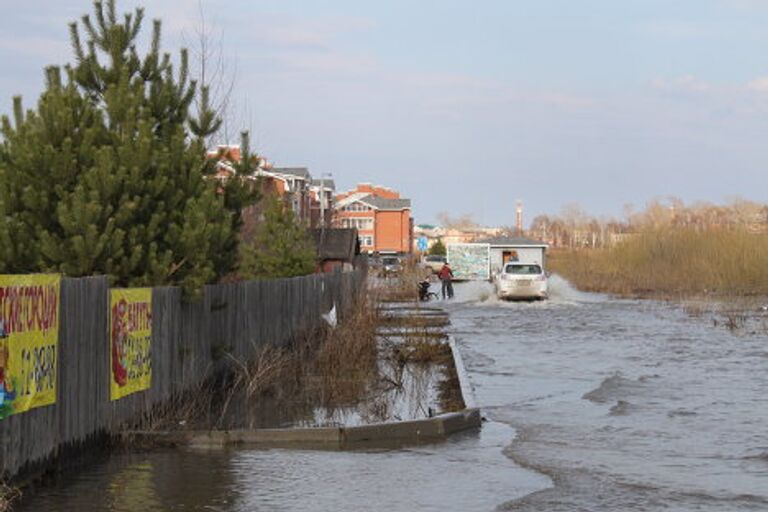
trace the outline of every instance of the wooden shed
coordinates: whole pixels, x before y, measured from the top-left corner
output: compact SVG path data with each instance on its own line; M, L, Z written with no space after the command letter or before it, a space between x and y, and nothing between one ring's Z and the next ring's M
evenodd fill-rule
M317 273L333 272L337 269L344 270L350 270L354 267L356 256L360 254L360 246L357 229L351 228L320 228L310 230L317 252Z

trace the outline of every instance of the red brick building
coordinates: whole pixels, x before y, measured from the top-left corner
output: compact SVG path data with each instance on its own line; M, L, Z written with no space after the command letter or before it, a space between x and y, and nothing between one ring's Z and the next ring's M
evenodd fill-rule
M333 209L334 187L333 180L313 179L307 167L276 167L263 158L254 155L249 174L240 178L260 184L262 195L274 195L283 199L290 207L298 219L307 226L311 228L325 226L330 226ZM226 180L238 175L237 168L241 161L241 151L239 146L220 145L217 149L208 152L208 158L216 160L216 179ZM261 206L257 205L246 210L244 220L249 225L260 215ZM245 232L250 232L251 227L246 225ZM321 221L321 216L325 217L325 222Z
M334 207L334 223L339 228L356 228L359 233L362 252L377 252L408 253L412 252L413 227L411 213L411 201L400 197L399 193L389 188L367 184L359 184L356 189L337 195Z

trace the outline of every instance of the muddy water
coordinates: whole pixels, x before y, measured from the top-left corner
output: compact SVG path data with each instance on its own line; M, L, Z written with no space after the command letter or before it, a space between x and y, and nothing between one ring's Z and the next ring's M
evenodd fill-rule
M734 333L659 303L617 300L577 293L555 277L553 299L545 303L499 303L490 296L489 289L473 283L458 291L458 303L451 305L453 326L480 404L491 419L517 428L518 435L504 453L521 465L551 477L551 486L519 500L510 500L500 508L509 510L586 511L642 510L711 511L768 510L768 338L763 334Z
M664 305L651 302L623 301L577 293L555 278L552 301L537 303L498 303L485 285L457 285L457 299L447 305L475 394L488 420L480 433L467 433L440 444L400 449L352 452L284 451L280 450L180 451L115 456L83 471L67 475L27 499L17 510L42 512L57 511L209 510L218 511L283 510L473 511L477 510L618 511L739 511L768 510L768 341L765 336L734 333Z

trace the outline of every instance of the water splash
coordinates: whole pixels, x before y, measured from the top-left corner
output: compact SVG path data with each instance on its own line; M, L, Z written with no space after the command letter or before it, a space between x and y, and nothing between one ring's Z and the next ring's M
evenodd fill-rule
M559 275L553 274L549 279L549 298L542 301L505 301L497 297L493 283L482 281L471 281L454 284L455 296L452 302L458 304L486 305L495 307L504 306L513 308L526 307L547 307L565 305L578 305L584 303L591 303L605 301L606 297L600 294L586 293L577 290L566 280ZM433 287L433 291L439 291L439 284Z

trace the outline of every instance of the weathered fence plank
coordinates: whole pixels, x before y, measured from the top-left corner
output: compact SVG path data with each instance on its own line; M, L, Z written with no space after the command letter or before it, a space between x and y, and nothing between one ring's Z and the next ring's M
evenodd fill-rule
M366 272L364 268L353 272L316 275L286 279L262 280L232 284L205 286L202 300L186 301L177 287L159 287L152 290L152 384L149 390L132 394L116 401L110 401L109 388L111 370L109 363L109 285L106 277L64 278L61 283L57 400L55 404L12 416L0 421L0 478L11 478L25 472L45 468L64 450L86 444L101 435L115 433L125 425L138 423L155 408L196 387L205 379L230 364L230 356L246 361L264 344L284 346L301 333L322 323L321 314L326 313L335 305L338 316L343 316L364 284Z

